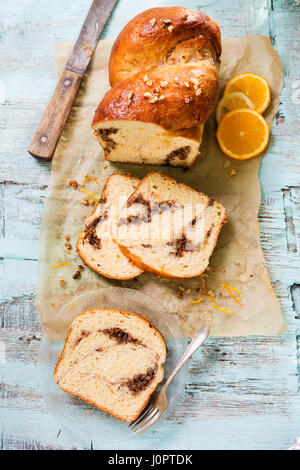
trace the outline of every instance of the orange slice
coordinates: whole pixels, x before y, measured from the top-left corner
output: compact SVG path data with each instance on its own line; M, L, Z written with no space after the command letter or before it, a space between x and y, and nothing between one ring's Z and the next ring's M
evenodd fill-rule
M218 123L220 120L226 113L235 109L243 108L247 108L254 109L254 106L250 99L244 93L240 92L230 93L223 96L221 100L220 100L216 109L216 119Z
M271 97L270 88L267 79L258 75L250 73L244 73L234 77L230 80L226 84L224 92L224 96L230 93L237 92L241 92L248 96L248 98L253 102L254 108L257 112L262 113L266 110L269 105Z
M217 140L223 152L230 157L241 160L245 160L253 157L259 154L265 149L268 144L270 131L267 123L263 117L257 112L251 109L245 108L229 111L220 121L217 131Z

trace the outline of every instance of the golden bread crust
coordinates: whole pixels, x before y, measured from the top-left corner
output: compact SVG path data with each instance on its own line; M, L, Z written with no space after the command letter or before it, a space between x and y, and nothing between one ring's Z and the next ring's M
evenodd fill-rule
M147 71L149 85L144 81L145 71L140 72L124 80L108 91L96 110L92 126L97 133L97 123L105 121L124 120L130 120L153 123L160 125L166 129L174 131L184 128L189 128L205 123L215 106L219 91L218 72L213 63L204 61L196 66L184 65L176 65L153 69ZM189 80L190 75L200 83L196 90ZM152 103L150 99L158 95L158 100ZM157 88L159 93L153 94L153 88ZM197 95L197 89L201 90L201 93ZM169 83L165 86L161 86L165 82ZM131 95L130 106L128 100ZM146 94L150 92L150 97Z
M116 40L112 50L109 65L109 73L112 89L107 92L96 111L92 125L96 136L103 122L122 120L159 124L166 130L175 131L204 124L215 107L219 90L218 74L221 49L221 39L219 25L204 13L180 7L162 7L148 10L133 18L123 29Z
M111 86L115 86L118 82L140 70L155 67L164 61L169 52L180 42L198 36L203 36L209 40L214 48L218 58L221 53L221 36L220 29L216 21L215 21L204 13L183 7L159 7L144 11L132 19L121 31L114 44L111 54L109 66L109 74ZM154 19L157 20L153 26L150 21ZM173 26L172 32L167 28ZM171 20L167 24L162 21L166 21Z

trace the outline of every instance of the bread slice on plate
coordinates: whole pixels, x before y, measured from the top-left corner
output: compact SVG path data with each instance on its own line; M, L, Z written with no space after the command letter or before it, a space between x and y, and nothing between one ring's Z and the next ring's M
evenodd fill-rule
M163 365L166 358L166 347L164 339L157 329L145 319L136 314L122 310L106 308L98 308L87 310L75 317L70 327L68 336L54 372L54 379L60 388L71 395L76 396L122 421L131 422L137 418L145 406L149 398L163 378L164 372Z
M133 278L141 274L142 270L133 264L122 252L118 245L114 243L111 237L111 226L115 223L119 213L129 197L136 188L140 180L136 178L117 173L113 173L107 180L101 195L101 200L92 213L86 220L86 225L84 230L77 242L77 251L85 263L98 273L109 278L118 279L128 279Z
M139 184L120 213L113 235L114 239L122 249L123 253L140 268L163 277L174 278L186 278L200 275L208 267L209 259L215 247L219 233L226 217L224 207L217 201L169 177L158 172L151 172Z

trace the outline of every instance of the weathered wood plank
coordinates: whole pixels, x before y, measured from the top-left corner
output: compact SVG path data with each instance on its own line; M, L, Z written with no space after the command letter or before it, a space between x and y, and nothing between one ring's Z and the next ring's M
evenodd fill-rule
M282 446L288 446L295 434L297 425L297 415L290 412L297 404L296 391L299 383L295 373L295 366L290 357L291 349L295 355L295 343L283 341L281 337L271 338L254 337L247 340L243 338L231 338L210 339L201 351L196 354L190 362L191 375L186 387L186 396L184 402L178 403L170 418L165 424L161 432L157 430L138 442L138 448L142 448L145 442L152 443L152 448L172 448L181 447L180 442L184 433L187 446L201 421L201 439L190 441L192 446L203 448L211 448L214 444L202 439L211 428L211 423L217 423L216 437L221 427L229 432L229 423L235 420L234 428L222 440L222 444L215 442L216 448L223 446L246 447L246 439L239 435L245 420L254 422L251 431L244 430L245 436L258 431L262 419L269 423L279 420L283 423L283 430L279 432ZM2 377L0 415L5 422L6 433L10 434L13 425L20 419L19 428L29 445L37 440L39 446L47 447L53 444L55 437L52 430L46 437L52 419L47 413L40 389L40 379L43 369L38 360L39 334L34 335L20 330L3 329L1 333L1 339L6 345L6 363L2 369ZM262 448L275 448L272 439L278 439L278 428L262 440ZM279 368L285 369L285 382L278 373ZM95 435L95 448L101 444ZM40 422L39 427L33 426L37 418ZM249 441L248 448L254 446L254 441ZM169 436L163 436L167 428L170 432ZM56 434L60 428L58 422L56 426ZM80 446L74 439L73 445Z
M41 328L39 318L39 316L34 304L34 295L24 295L17 297L13 297L9 300L0 303L0 324L2 328L12 328L24 330L32 332L41 332Z
M26 184L20 184L5 181L7 182L0 184L3 188L3 198L5 211L4 238L11 239L38 240L39 236L41 216L46 186Z

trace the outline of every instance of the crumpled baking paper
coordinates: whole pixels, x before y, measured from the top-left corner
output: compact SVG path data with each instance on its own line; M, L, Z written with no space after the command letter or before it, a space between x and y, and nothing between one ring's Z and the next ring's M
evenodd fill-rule
M38 281L36 302L45 336L49 339L57 336L57 325L54 316L64 304L79 294L88 290L110 285L117 285L140 290L160 300L176 317L185 336L192 336L205 321L211 324L211 335L228 336L281 333L285 327L279 303L273 291L262 253L257 216L260 204L261 194L258 172L262 156L245 161L238 161L227 158L220 150L215 138L216 124L214 115L206 123L200 155L191 169L146 166L105 162L102 149L92 135L91 123L95 109L104 93L109 89L107 64L113 40L105 40L99 42L69 117L54 155L50 184L44 207L41 230ZM146 273L131 281L115 281L104 278L86 267L77 281L72 277L78 264L83 264L75 249L77 239L92 208L83 205L82 201L87 195L78 189L74 190L68 183L69 179L82 182L85 174L97 178L98 182L89 180L84 187L99 197L106 178L114 171L141 177L156 169L222 202L227 211L227 221L222 230L205 276L184 280L163 279ZM243 72L252 72L266 77L270 84L272 96L271 104L264 115L270 126L278 107L283 78L282 65L268 38L259 35L245 37L224 39L220 73L221 91L229 78ZM61 72L72 49L72 43L57 44L56 55L57 73ZM241 306L230 296L223 283L229 284L240 292L231 291L240 300ZM65 249L65 235L70 235L71 250ZM70 265L54 268L60 261L71 262ZM178 286L185 289L182 298L178 298ZM215 309L214 304L232 312L228 313ZM202 302L193 305L189 301L203 298ZM67 281L64 286L60 287L60 280ZM207 296L203 290L211 291Z

